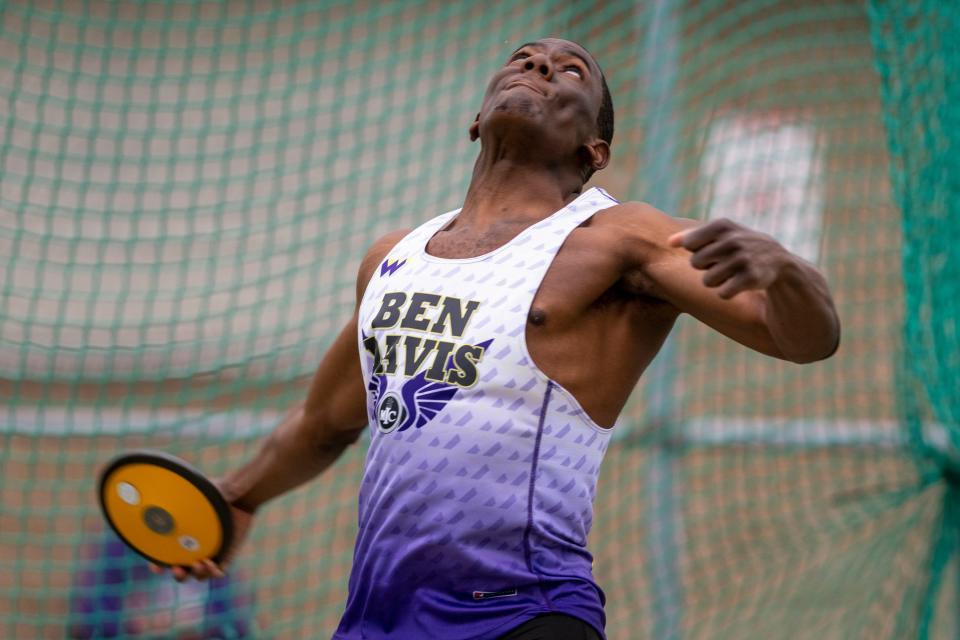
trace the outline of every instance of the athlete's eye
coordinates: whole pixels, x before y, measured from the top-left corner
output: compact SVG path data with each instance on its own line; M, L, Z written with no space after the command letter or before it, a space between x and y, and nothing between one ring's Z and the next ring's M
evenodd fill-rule
M518 52L513 55L510 60L511 62L523 59L530 57L529 54L522 52Z
M574 66L563 68L563 72L573 75L583 80L583 73L579 68Z

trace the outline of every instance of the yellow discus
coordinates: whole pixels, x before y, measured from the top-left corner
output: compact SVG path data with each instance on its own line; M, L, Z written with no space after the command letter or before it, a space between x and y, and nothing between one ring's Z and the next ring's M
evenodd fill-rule
M142 450L128 452L113 459L100 475L99 502L107 522L125 543L142 556L161 566L185 566L204 559L219 561L222 553L229 548L234 533L229 505L215 485L201 473L182 460L163 452Z

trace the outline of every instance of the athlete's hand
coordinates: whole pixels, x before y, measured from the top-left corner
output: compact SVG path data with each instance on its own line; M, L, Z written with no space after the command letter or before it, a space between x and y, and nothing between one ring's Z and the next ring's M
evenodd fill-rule
M689 263L695 268L705 272L702 279L704 286L717 289L719 297L729 299L743 291L768 288L779 276L784 266L796 258L769 235L747 228L728 219L717 219L706 224L673 234L668 239L668 245L675 247L682 247L692 252Z
M225 576L228 565L232 561L243 542L246 538L251 527L254 516L252 512L236 507L233 503L236 498L224 482L217 480L212 480L230 504L234 533L232 542L230 547L223 556L220 563L216 563L209 559L197 562L190 566L177 566L169 568L176 582L184 582L189 576L201 581L211 578L221 578ZM167 568L149 562L150 571L159 575L166 573Z

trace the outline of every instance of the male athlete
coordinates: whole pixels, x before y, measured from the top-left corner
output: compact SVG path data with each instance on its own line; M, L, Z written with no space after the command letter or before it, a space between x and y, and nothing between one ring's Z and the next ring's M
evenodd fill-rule
M612 102L602 72L588 51L571 41L546 39L522 45L492 77L469 135L482 144L462 209L434 218L415 230L392 233L374 243L359 267L356 310L319 365L307 397L265 441L258 457L221 481L242 539L258 506L318 476L369 426L371 439L359 496L359 528L346 608L334 638L460 639L601 638L604 626L604 595L593 579L587 543L597 474L614 424L632 389L683 311L755 351L801 364L827 358L839 344L839 322L825 281L818 271L766 235L722 219L703 224L673 218L644 203L620 203L600 189L582 190L587 178L608 164L613 128ZM222 568L210 562L174 569L175 578L222 576Z

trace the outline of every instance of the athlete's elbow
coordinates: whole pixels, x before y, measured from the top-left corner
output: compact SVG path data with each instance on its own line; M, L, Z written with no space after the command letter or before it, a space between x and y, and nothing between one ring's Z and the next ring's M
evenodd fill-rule
M798 364L809 364L822 361L830 358L837 352L840 342L840 330L839 323L836 323L834 327L829 331L816 337L805 344L803 349L797 352L786 355L785 359Z
M338 452L347 448L358 440L366 425L362 422L354 420L342 420L332 419L328 416L311 416L308 412L302 419L310 425L304 430L311 434L310 444L312 448L322 453Z
M320 448L331 451L339 451L347 448L359 440L360 436L364 430L364 426L351 425L348 427L341 427L333 430L327 434L320 442Z

